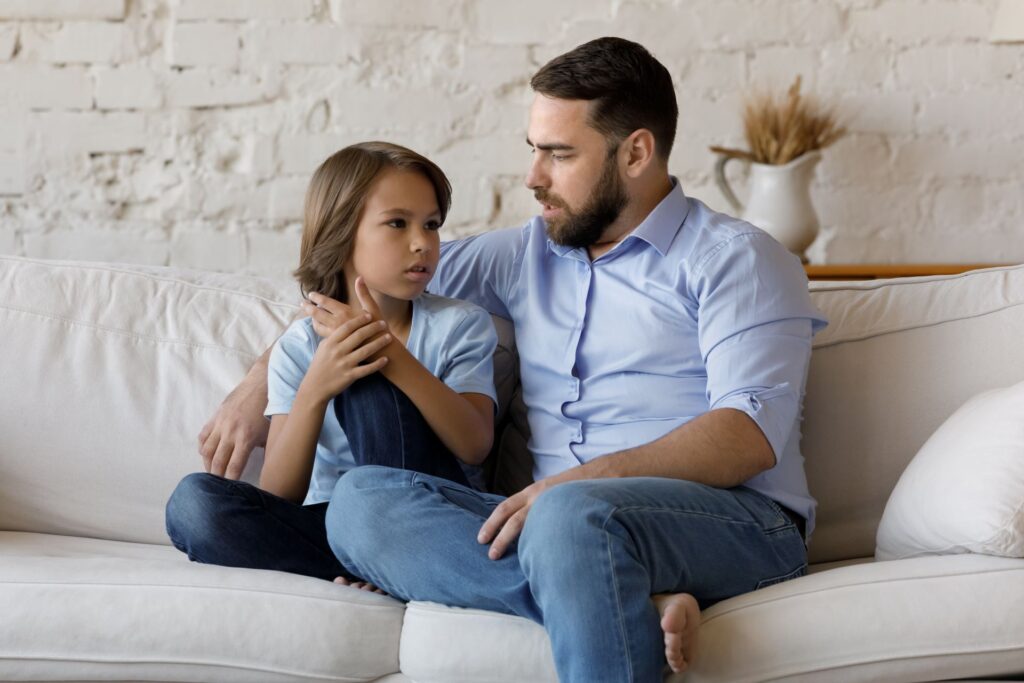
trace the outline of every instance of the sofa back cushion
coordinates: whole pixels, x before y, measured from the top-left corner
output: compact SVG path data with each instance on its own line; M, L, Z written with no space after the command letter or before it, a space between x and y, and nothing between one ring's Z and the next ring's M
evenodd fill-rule
M887 500L904 468L933 432L968 398L984 390L1010 385L1024 379L1024 265L969 272L958 276L903 279L856 283L812 283L812 299L830 320L830 325L816 337L805 398L802 446L811 493L818 499L818 520L810 548L810 561L818 563L873 555L876 531Z
M296 313L297 288L289 282L157 268L45 261L0 257L0 329L3 333L3 351L0 355L0 529L84 536L166 544L162 508L174 486L187 473L201 469L196 436L213 410Z

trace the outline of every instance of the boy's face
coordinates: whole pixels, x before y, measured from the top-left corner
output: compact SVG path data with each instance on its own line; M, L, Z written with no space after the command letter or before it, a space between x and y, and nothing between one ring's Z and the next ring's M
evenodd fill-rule
M589 102L584 100L566 100L548 97L537 93L530 109L527 142L533 149L533 158L525 183L541 204L549 237L557 243L577 247L585 247L599 241L602 233L618 216L629 200L618 167L618 160L614 151L610 152L608 139L588 123Z
M431 182L418 171L391 169L382 172L373 185L364 205L350 262L345 268L351 286L357 275L361 275L371 291L396 299L411 300L423 292L434 273L439 259L439 230L441 221L435 190Z

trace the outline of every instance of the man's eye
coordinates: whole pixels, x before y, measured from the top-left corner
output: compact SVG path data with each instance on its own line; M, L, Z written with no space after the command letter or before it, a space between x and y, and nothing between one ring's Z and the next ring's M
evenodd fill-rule
M406 228L406 220L399 218L388 220L387 225L388 225L394 228Z
M552 154L551 156L552 160L557 161L565 161L569 157L566 155Z

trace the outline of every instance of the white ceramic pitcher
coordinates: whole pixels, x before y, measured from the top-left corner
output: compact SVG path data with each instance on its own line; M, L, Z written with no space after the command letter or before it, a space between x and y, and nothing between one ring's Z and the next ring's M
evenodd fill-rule
M742 219L764 230L806 263L805 251L818 234L819 224L810 196L810 185L816 165L821 159L821 152L816 150L804 154L784 165L772 165L751 163L749 198L745 206L739 201L729 185L725 175L725 165L732 157L720 156L715 168L716 180L721 191Z

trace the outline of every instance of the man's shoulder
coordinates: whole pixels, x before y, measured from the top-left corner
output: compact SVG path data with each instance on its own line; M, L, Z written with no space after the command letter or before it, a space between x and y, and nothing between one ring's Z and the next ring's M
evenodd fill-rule
M468 319L479 318L489 318L490 314L482 307L468 301L425 292L416 299L416 304L420 309L424 317L428 318L431 326L457 327Z
M730 215L713 210L701 201L689 197L690 209L686 221L685 228L689 235L686 258L693 270L699 272L716 258L738 250L755 260L783 248L768 233L750 223Z

